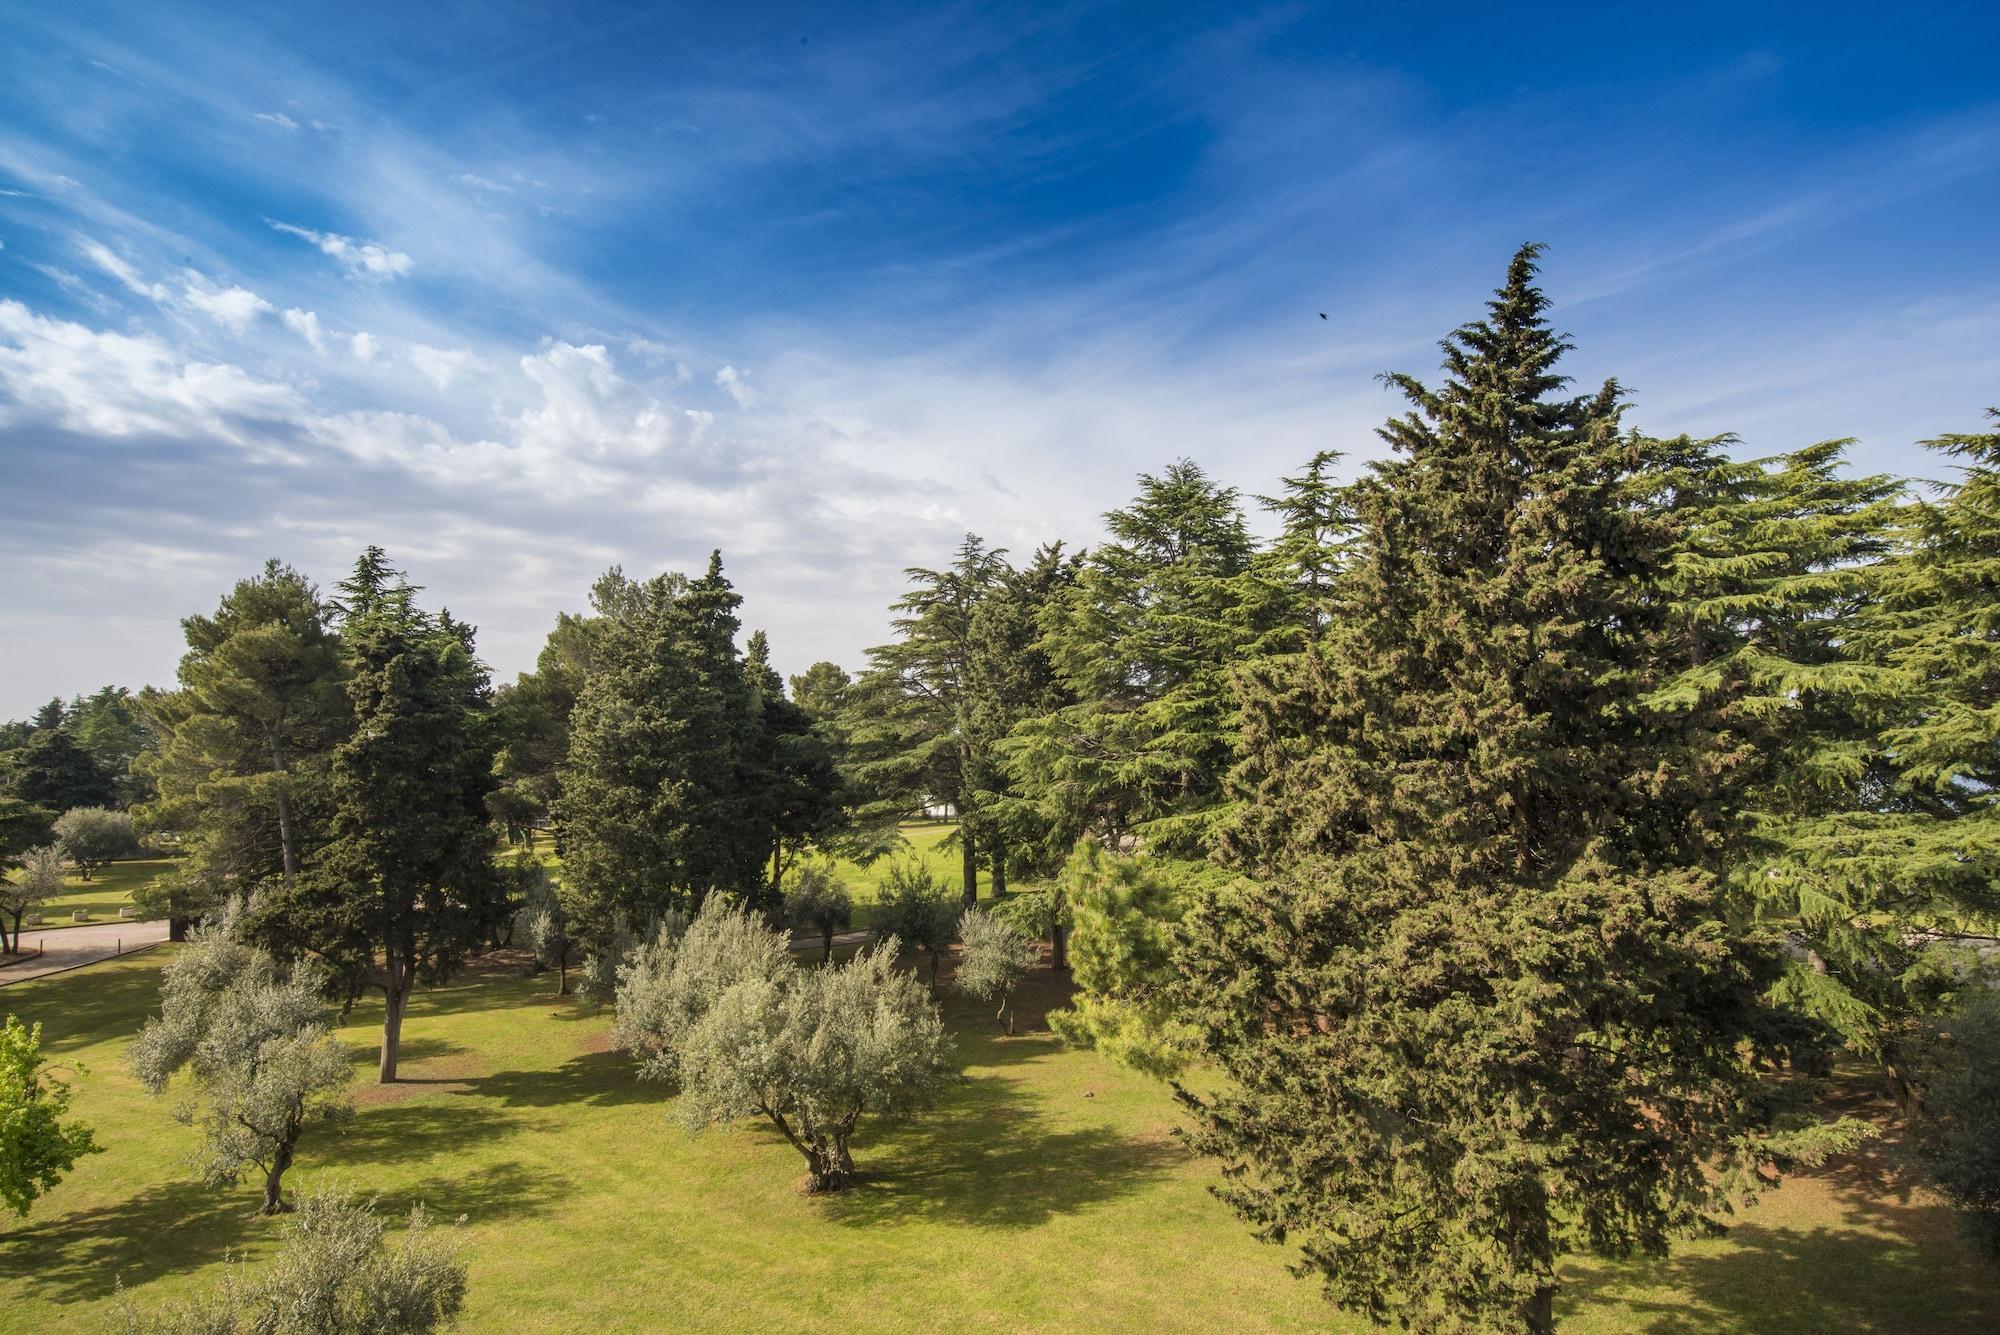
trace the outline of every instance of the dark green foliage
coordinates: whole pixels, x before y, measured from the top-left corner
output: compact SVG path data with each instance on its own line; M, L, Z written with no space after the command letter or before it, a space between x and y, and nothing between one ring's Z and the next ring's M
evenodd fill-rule
M137 762L155 795L134 811L142 828L177 835L188 857L169 907L179 923L215 906L228 886L240 894L268 882L296 878L330 836L331 802L329 771L333 749L352 727L340 643L329 622L333 611L304 576L274 560L258 576L239 582L211 616L191 616L181 622L188 646L178 669L179 690L143 694L139 704L160 744Z
M810 845L824 844L838 833L846 817L834 745L805 709L786 697L783 680L771 665L768 640L762 631L752 633L744 655L744 670L750 689L750 716L747 722L743 800L767 832L770 850L770 887L774 893L783 890L785 867Z
M821 661L813 664L803 673L790 677L792 699L816 725L829 725L837 719L845 704L845 695L852 682L850 675L833 662Z
M380 1079L394 1081L403 1009L412 988L448 980L506 912L507 897L494 868L486 799L493 785L488 674L472 652L473 630L443 613L434 616L416 607L413 588L389 571L380 549L371 548L342 587L341 639L355 731L333 753L331 768L332 837L298 885L269 894L259 913L258 932L292 950L309 949L325 957L351 991L370 984L385 991L386 1007Z
M940 571L913 567L905 572L914 587L893 606L896 639L868 650L869 670L844 692L845 706L839 725L860 828L877 833L879 846L893 841L896 823L919 816L935 804L949 804L961 819L956 837L962 854L961 892L967 905L977 897L978 840L987 816L981 783L992 767L993 733L976 725L972 679L977 609L1008 573L1003 552L988 549L976 535L966 535L951 566Z
M60 813L76 807L109 806L118 800L119 790L116 776L104 769L65 727L38 729L21 748L9 754L8 795L23 802Z
M32 848L51 844L54 838L53 827L56 813L12 797L0 796L0 865Z
M1234 490L1212 480L1195 464L1184 459L1157 476L1141 475L1141 492L1129 506L1104 516L1113 540L1090 553L1074 580L1043 614L1041 645L1060 688L1074 701L1018 723L1007 742L1006 769L1021 800L1033 805L1051 838L1067 842L1084 831L1117 838L1135 832L1163 853L1196 853L1222 806L1222 783L1237 726L1229 670L1256 640L1272 608L1252 572L1253 545Z
M1005 895L1010 869L1041 875L1058 866L1076 832L1047 820L1043 804L1016 796L1004 762L1005 739L1018 725L1074 703L1074 695L1063 685L1043 644L1043 619L1073 587L1082 561L1057 543L1041 546L1024 568L1006 570L973 610L967 676L968 705L965 724L975 741L972 750L978 844L991 871L995 896Z
M764 870L775 846L768 812L748 789L762 741L756 721L754 692L735 644L738 597L722 574L718 554L700 581L666 574L642 582L619 581L598 604L600 618L592 637L593 663L578 698L556 811L565 859L565 878L575 894L572 930L595 952L607 946L619 917L640 928L671 911L690 911L718 890L761 900L767 892Z
M1917 1094L1910 1121L1910 1153L1929 1185L1960 1210L1968 1231L1988 1254L2000 1258L2000 995L1986 989L1956 1012L1925 1021L1911 1046L1911 1071Z
M116 806L123 808L150 795L150 785L143 772L135 767L136 760L154 747L154 737L146 725L138 698L124 687L106 686L89 696L76 698L68 709L68 729L103 771L112 776L117 789Z
M1205 1053L1228 1078L1212 1099L1185 1094L1196 1148L1224 1162L1226 1200L1266 1239L1291 1242L1339 1305L1421 1331L1548 1331L1562 1256L1662 1252L1673 1235L1703 1227L1747 1168L1764 1104L1742 1044L1766 1029L1760 998L1776 964L1745 938L1721 872L1731 817L1730 746L1707 715L1650 704L1674 662L1669 607L1677 528L1635 501L1652 489L1649 444L1620 434L1617 386L1570 399L1553 367L1567 346L1547 328L1531 247L1518 254L1486 320L1460 328L1444 345L1447 382L1438 391L1395 375L1413 410L1383 431L1398 453L1349 492L1356 533L1317 646L1255 663L1244 683L1245 755L1233 787L1249 809L1225 833L1228 857L1256 880L1206 894L1185 926L1179 980Z

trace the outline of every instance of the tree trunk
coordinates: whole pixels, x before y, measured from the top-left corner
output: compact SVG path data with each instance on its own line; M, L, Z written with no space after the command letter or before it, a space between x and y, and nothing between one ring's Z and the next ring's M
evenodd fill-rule
M284 882L289 887L298 875L299 863L296 832L288 783L282 776L278 788L276 804L280 835ZM269 735L274 769L283 776L288 774L282 742L274 728Z
M1003 898L1007 893L1006 870L1006 857L1004 847L996 845L990 854L990 880L994 899Z
M823 949L822 964L830 963L831 953L833 946L835 933L829 928L823 932Z
M1058 922L1051 925L1051 967L1056 970L1067 970L1067 950L1066 929Z
M567 982L567 963L568 947L566 943L558 955L559 963L559 988L558 997L564 997L570 994Z
M1013 1024L1013 1018L1009 1009L1009 998L1008 994L1003 994L998 1012L996 1017L1002 1025L1006 1035L1012 1036L1014 1031Z
M962 884L963 902L966 907L973 907L977 902L978 873L977 848L970 829L961 822L960 831L962 858Z
M1555 1328L1553 1309L1555 1290L1554 1285L1544 1285L1524 1304L1523 1314L1527 1329L1534 1335L1553 1335Z
M169 920L169 941L174 942L186 942L190 927L190 918L183 916L171 916Z
M397 1063L404 1006L409 982L403 970L402 963L392 951L387 960L388 977L385 986L385 1012L378 1081L382 1084L394 1083L397 1079Z
M281 1183L283 1175L292 1164L293 1154L290 1144L285 1144L278 1148L264 1185L264 1198L260 1213L267 1215L282 1213L286 1210L281 1193Z
M782 864L781 860L782 846L781 841L774 841L771 860L771 887L774 895L782 895Z

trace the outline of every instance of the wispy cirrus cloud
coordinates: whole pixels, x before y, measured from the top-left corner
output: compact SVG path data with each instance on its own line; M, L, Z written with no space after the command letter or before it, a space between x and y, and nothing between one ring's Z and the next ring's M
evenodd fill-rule
M410 256L375 242L363 241L336 233L320 231L276 220L266 220L274 230L303 239L343 265L351 275L376 280L391 280L406 276L414 271L414 262Z

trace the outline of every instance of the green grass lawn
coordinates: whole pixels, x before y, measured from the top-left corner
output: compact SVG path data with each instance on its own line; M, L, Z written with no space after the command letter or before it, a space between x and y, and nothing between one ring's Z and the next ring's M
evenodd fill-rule
M892 866L901 859L915 856L933 875L955 890L961 884L961 858L956 846L945 844L957 827L954 821L909 822L899 827L906 846L864 865L848 858L835 859L835 873L849 891L856 905L855 928L871 926L874 907L879 902L884 882ZM531 850L514 849L515 857L529 856L558 872L561 865L548 834L536 834ZM985 867L981 869L980 892L982 899L991 897L991 887ZM1027 889L1031 883L1012 883L1010 889L1016 891Z
M494 961L411 1004L402 1086L357 1085L360 1113L345 1133L308 1138L290 1185L337 1178L379 1194L389 1210L422 1201L444 1216L467 1215L471 1280L465 1328L496 1331L807 1331L960 1329L1153 1332L1361 1331L1285 1271L1286 1252L1257 1244L1205 1190L1213 1169L1186 1156L1169 1133L1177 1115L1164 1089L1035 1032L1004 1040L981 1013L948 998L967 1077L944 1108L900 1129L864 1129L856 1154L866 1181L845 1197L810 1199L796 1193L803 1164L776 1134L751 1125L690 1137L666 1120L664 1103L607 1044L606 1016L552 996L552 981ZM264 1257L275 1228L251 1215L256 1185L211 1192L185 1166L196 1135L170 1118L173 1095L151 1102L121 1066L124 1047L155 1001L163 951L6 988L4 1006L42 1024L54 1060L81 1068L75 1106L105 1144L23 1220L0 1223L0 1272L8 1276L7 1330L100 1330L114 1327L117 1282L143 1307L215 1283L226 1256ZM1568 1332L1990 1332L2000 1303L2000 1272L1960 1243L1948 1212L1897 1184L1879 1150L1786 1186L1746 1213L1729 1238L1690 1245L1668 1262L1573 1268L1562 1307ZM366 1081L380 1008L361 1007L343 1034ZM1056 993L1044 974L1024 1007L1031 1022Z
M150 883L175 865L175 859L153 858L114 862L94 873L88 883L75 871L65 877L66 893L50 901L40 910L45 920L41 928L57 928L78 925L71 920L74 910L89 909L93 922L117 919L120 908L130 903L133 891Z

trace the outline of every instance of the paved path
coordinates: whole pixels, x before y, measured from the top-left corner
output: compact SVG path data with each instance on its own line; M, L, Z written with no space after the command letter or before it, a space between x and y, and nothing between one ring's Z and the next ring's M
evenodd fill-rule
M118 954L164 942L168 936L168 921L144 922L119 920L57 929L23 929L22 947L33 953L39 944L42 954L25 957L0 956L0 986L111 958Z

